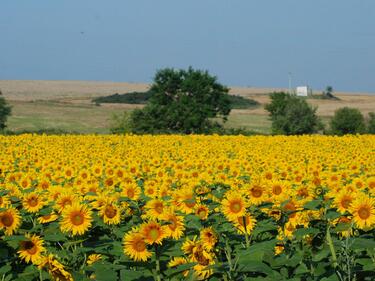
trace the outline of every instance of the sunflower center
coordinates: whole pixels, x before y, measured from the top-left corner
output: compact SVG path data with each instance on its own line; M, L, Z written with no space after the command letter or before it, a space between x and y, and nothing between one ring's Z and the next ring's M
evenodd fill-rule
M14 220L13 216L9 215L10 214L6 214L2 216L1 215L1 220L2 224L6 227L9 227L13 224Z
M239 224L243 227L247 226L248 224L249 226L250 220L251 219L247 216L245 217L238 217L237 220Z
M193 208L195 206L196 202L194 200L190 199L187 200L189 201L185 201L185 205L189 208Z
M127 195L129 198L133 198L135 195L134 190L130 189L128 190L127 191Z
M141 252L145 250L146 248L146 247L145 243L141 240L137 241L134 245L134 249L138 252Z
M22 249L26 250L29 254L33 255L36 254L37 250L37 248L35 244L31 241L23 241L21 245Z
M198 216L201 218L205 218L207 213L206 210L202 209L200 211L199 209Z
M46 220L50 219L52 215L50 214L49 215L45 215L41 217Z
M347 197L345 198L341 201L341 203L342 207L346 209L348 208L352 200L350 200L352 199Z
M171 223L167 226L173 231L177 228L177 222L175 218L172 218L169 222Z
M362 207L358 210L358 214L360 218L364 220L369 218L370 216L370 210L366 207Z
M154 228L150 230L149 235L152 240L156 241L158 239L159 235L159 231L156 229Z
M263 192L260 188L256 187L251 189L251 193L253 197L257 198L261 197Z
M233 202L232 202L230 206L230 210L234 213L237 213L241 211L242 207L242 206L241 202L237 201Z
M38 205L38 199L34 196L32 197L28 200L28 202L29 206L34 207Z
M274 187L273 185L273 194L277 195L281 194L282 190L282 189L279 185L275 185Z
M115 217L117 213L117 211L114 207L110 206L107 206L105 210L105 214L107 217L111 219Z
M156 203L155 206L155 210L157 213L162 214L163 212L163 204L161 203Z
M4 198L0 197L0 207L3 203L3 199Z
M84 220L84 215L79 212L74 212L71 216L71 221L73 225L78 226L83 224Z

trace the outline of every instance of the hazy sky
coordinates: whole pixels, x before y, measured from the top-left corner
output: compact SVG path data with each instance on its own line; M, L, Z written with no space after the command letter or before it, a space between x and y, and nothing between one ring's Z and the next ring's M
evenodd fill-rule
M77 80L100 80L142 82L151 82L157 69L166 67L185 68L189 66L207 70L218 77L220 81L228 85L263 87L288 87L288 72L292 73L292 86L308 84L315 89L321 89L330 84L337 90L375 92L375 0L256 0L191 0L187 1L171 0L106 0L0 0L0 79Z

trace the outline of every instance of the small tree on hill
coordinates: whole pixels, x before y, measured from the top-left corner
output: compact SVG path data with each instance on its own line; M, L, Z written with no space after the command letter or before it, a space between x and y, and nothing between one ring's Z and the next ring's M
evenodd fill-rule
M7 103L2 95L2 93L0 90L0 130L2 130L6 128L6 124L8 116L11 114L11 108Z
M335 111L335 113L330 123L331 130L333 134L341 135L350 134L364 133L366 130L365 121L363 116L359 110L355 108L344 107Z
M166 133L209 133L211 129L220 125L212 120L214 118L220 118L225 122L231 109L231 106L228 93L229 89L217 82L217 78L209 75L207 71L193 70L191 67L187 70L178 70L167 68L157 72L150 90L154 93L146 106L142 109L134 110L131 117L133 131L137 133L153 133L157 132Z
M274 134L296 135L316 133L318 130L322 129L322 124L316 114L316 109L309 105L305 100L293 95L282 92L275 92L270 95L271 103L266 105L265 108L270 114L272 125L272 130Z
M371 134L375 134L375 112L371 112L369 113L368 128L368 133Z

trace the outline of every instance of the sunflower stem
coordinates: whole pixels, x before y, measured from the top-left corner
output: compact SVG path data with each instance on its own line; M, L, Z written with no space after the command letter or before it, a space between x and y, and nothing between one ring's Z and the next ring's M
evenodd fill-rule
M162 279L161 280L160 267L160 257L157 244L154 244L155 251L156 263L156 281L161 281Z
M338 265L337 258L335 250L333 243L333 241L330 232L330 226L328 226L327 229L326 236L327 242L329 246L332 257L332 261L334 269L336 269Z

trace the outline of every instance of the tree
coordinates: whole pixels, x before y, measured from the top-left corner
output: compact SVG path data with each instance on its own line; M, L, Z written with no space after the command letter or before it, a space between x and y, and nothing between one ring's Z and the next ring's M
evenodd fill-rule
M368 133L371 134L375 134L375 112L371 112L369 113L368 128Z
M11 107L10 107L2 96L2 92L0 90L0 130L2 130L6 128L6 124L8 116L11 114Z
M344 107L335 111L334 115L330 122L331 132L338 135L351 134L364 133L366 129L364 117L359 110L355 108Z
M270 114L272 125L272 130L274 134L296 135L316 133L318 130L322 129L322 124L316 114L316 109L309 105L306 100L293 95L288 94L284 92L275 92L270 95L271 102L264 107Z
M231 106L228 93L229 89L217 82L217 78L212 76L206 71L195 70L190 67L188 70L177 70L169 68L163 69L157 72L150 90L154 93L146 106L142 109L134 110L131 117L132 128L135 133L208 133L214 128L220 127L218 122L213 121L213 119L221 119L225 122L231 109Z

